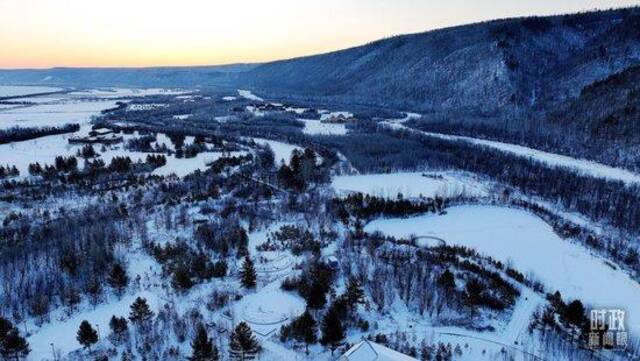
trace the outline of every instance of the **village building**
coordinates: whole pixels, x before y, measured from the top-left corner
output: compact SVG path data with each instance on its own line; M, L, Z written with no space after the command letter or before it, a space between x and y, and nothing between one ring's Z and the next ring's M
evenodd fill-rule
M337 359L340 361L418 361L417 359L401 353L384 346L368 340L363 340L353 346Z

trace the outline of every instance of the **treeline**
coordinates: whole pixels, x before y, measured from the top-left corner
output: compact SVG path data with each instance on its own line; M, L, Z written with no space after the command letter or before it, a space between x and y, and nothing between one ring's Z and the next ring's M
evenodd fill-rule
M640 209L636 206L640 201L640 187L619 181L593 177L578 173L571 169L553 166L486 147L476 145L461 141L440 139L409 131L392 130L381 128L376 131L372 126L358 128L362 133L343 140L334 137L326 139L341 149L349 159L367 170L382 171L393 169L414 169L426 166L437 168L455 168L485 175L511 186L525 194L534 195L553 202L558 202L566 209L576 211L598 221L605 221L618 228L636 233L640 231Z
M457 321L471 326L475 317L483 318L483 313L498 313L510 308L514 305L520 293L514 283L519 281L511 276L504 265L489 258L479 256L474 250L462 247L443 246L424 248L414 246L412 241L400 240L378 234L365 234L361 236L350 237L338 253L345 274L351 274L362 281L364 287L369 293L372 301L379 311L386 311L398 300L403 302L409 309L422 315L427 313L436 320L444 314L448 318L456 314ZM479 327L477 323L473 327Z
M52 165L48 164L42 165L38 162L29 164L28 169L31 176L41 176L48 180L58 177L66 176L65 180L70 181L81 180L85 178L94 178L99 175L112 172L119 173L126 173L132 171L149 171L167 164L167 158L161 154L156 155L152 154L146 156L146 162L142 162L134 163L129 156L117 156L113 157L108 165L100 158L96 158L92 160L86 159L84 168L81 171L78 166L78 161L76 157L72 156L57 156ZM88 150L93 148L83 148L81 155L84 156L88 154Z
M628 185L623 182L588 176L567 168L550 166L544 163L460 141L449 141L418 135L405 133L400 136L417 139L429 152L434 161L443 166L444 160L451 166L486 175L513 186L526 194L536 195L552 201L559 200L564 208L577 211L595 220L607 221L619 228L634 232L640 232L640 209L636 206L640 200L640 188L636 185Z
M77 132L80 128L79 124L68 124L57 127L31 127L27 128L19 127L15 127L3 130L0 130L0 144L3 144L34 139L45 136L61 134Z
M12 165L1 166L0 164L0 179L2 179L10 177L16 177L20 175L19 171L15 165L11 166Z
M433 199L428 199L413 201L399 197L395 199L365 195L361 193L355 193L342 198L334 198L330 203L330 208L339 219L346 223L351 216L361 219L368 220L382 216L397 217L406 217L412 215L430 212L436 213L444 211L445 203L445 199L438 196Z

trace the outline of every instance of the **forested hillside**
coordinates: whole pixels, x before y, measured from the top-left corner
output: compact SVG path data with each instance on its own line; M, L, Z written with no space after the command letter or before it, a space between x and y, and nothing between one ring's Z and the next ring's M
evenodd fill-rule
M241 82L261 88L280 89L284 92L298 93L386 106L433 112L451 111L498 116L529 114L531 110L544 110L564 100L578 95L584 87L638 62L640 58L640 9L628 9L551 17L541 17L501 20L395 37L374 42L366 45L332 53L264 64L241 75Z

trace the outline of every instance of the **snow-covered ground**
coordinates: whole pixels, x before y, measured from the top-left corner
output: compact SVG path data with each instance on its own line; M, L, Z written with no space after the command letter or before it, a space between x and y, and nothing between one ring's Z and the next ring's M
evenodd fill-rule
M336 111L332 112L326 111L320 111L321 115L320 116L320 120L327 120L335 117L339 117L341 116L345 118L349 118L353 117L353 113L345 111Z
M444 196L442 197L454 197L462 195L471 196L484 196L488 193L486 187L479 182L468 176L446 172L439 173L401 172L400 173L378 174L348 175L334 177L332 181L333 188L340 193L358 192L380 197L396 198L400 192L405 198Z
M329 123L324 123L319 120L307 119L297 119L305 124L303 131L303 133L311 135L343 135L347 134L347 130L345 124Z
M83 320L89 321L100 333L99 337L103 337L109 333L109 322L112 316L122 317L128 317L130 306L138 296L146 299L152 311L156 313L162 302L153 292L142 291L133 295L128 295L119 300L114 300L113 302L101 304L93 308L89 305L85 305L85 310L74 314L71 318L46 324L37 330L27 339L32 350L29 356L29 360L37 361L53 359L53 352L52 347L62 355L66 354L81 347L76 338L78 327Z
M166 176L172 174L183 177L194 172L198 169L202 170L206 170L208 164L226 155L231 156L238 156L246 154L245 152L231 152L227 153L217 152L203 152L192 158L176 158L175 155L167 156L167 164L154 170L152 174Z
M251 138L258 144L265 145L269 145L274 153L275 157L275 164L278 165L282 162L289 163L291 155L294 150L304 151L301 147L282 142L261 138Z
M442 216L428 215L404 219L382 219L374 221L367 225L365 230L371 232L377 230L396 237L423 236L435 236L443 239L449 244L469 247L503 262L526 274L530 273L542 281L549 291L560 290L565 299L580 299L588 305L595 307L626 309L627 315L627 325L631 333L640 331L640 285L625 272L609 265L602 259L593 255L581 245L560 238L549 225L539 218L525 211L503 207L489 206L460 206L447 209L447 214Z
M70 96L77 97L85 97L108 98L139 97L157 95L176 95L185 93L184 90L175 89L153 88L105 88L103 89L94 89L75 91L69 94Z
M247 106L246 109L249 112L253 115L257 117L261 117L265 115L266 113L258 109L257 107L253 106Z
M388 121L390 122L382 122L383 125L396 129L401 129L408 130L428 136L446 140L460 140L471 143L496 149L522 157L529 158L553 166L564 167L573 169L577 172L595 177L621 181L627 183L640 183L640 174L626 170L583 159L579 159L571 157L547 152L519 145L475 138L463 136L459 136L428 132L416 130L405 126L397 122Z
M88 123L92 116L97 115L102 110L112 108L116 106L115 101L109 100L92 101L86 102L74 100L70 101L62 101L50 104L39 104L34 106L9 109L0 112L0 129L5 129L18 126L21 127L31 127L58 126L71 123L75 123L84 124Z
M249 100L258 101L264 101L264 99L255 95L250 91L246 90L238 90L238 92L239 96Z
M90 121L92 117L98 115L102 110L116 107L116 100L98 99L93 98L98 97L113 98L127 96L138 96L160 94L175 94L179 91L156 89L141 90L137 89L116 89L112 90L89 90L51 98L34 106L24 107L0 111L0 130L16 126L29 127L54 126L77 122L82 128L72 136L87 135L91 128ZM82 145L70 144L67 139L73 134L58 134L20 142L14 142L0 145L0 165L12 164L17 167L22 177L29 176L28 167L30 163L38 162L42 165L53 164L56 156L68 156L75 155ZM162 175L175 174L182 177L193 172L197 169L206 169L208 163L220 158L223 153L201 153L193 158L176 158L175 155L167 156L167 164L155 170L153 174ZM115 156L128 156L134 161L145 161L147 153L124 150L123 143L105 147L107 151L101 151L101 145L93 145L107 165ZM161 133L157 137L157 145L166 144L168 148L174 150L173 144L167 136ZM185 144L189 144L193 142L194 137L186 137ZM137 134L124 135L125 142ZM91 95L92 99L78 99L82 97ZM24 98L29 101L43 98ZM245 153L239 152L230 155L239 155Z
M40 86L10 86L0 85L0 97L25 96L25 95L45 93L60 91L63 89L59 88Z

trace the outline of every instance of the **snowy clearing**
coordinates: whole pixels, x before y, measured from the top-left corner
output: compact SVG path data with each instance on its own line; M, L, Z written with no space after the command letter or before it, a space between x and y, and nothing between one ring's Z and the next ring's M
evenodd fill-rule
M349 175L333 177L332 187L339 193L347 193L358 192L388 198L396 198L400 192L406 198L443 196L444 197L454 197L462 195L473 196L487 196L486 187L472 178L451 173L431 173L409 172L399 172L401 173L381 174Z
M56 351L64 355L81 347L76 338L76 334L80 323L84 320L89 321L92 325L96 326L103 336L109 332L109 321L113 315L128 317L129 311L129 306L134 302L137 297L141 297L146 298L152 311L157 312L160 305L160 300L154 293L143 291L137 294L126 296L120 300L99 305L89 310L75 314L69 319L62 321L54 321L43 326L27 339L33 352L29 355L29 360L50 360L52 356L52 348L51 343L54 342L53 346Z
M303 133L311 135L343 135L347 134L347 130L345 124L328 123L324 123L319 120L305 119L297 119L305 124L303 131Z
M445 240L447 244L467 246L505 263L511 263L517 269L525 274L531 272L542 281L549 291L561 290L563 297L580 299L587 304L596 307L614 307L626 309L628 316L628 328L636 332L640 332L640 303L634 301L640 299L640 285L632 279L623 271L611 267L600 258L593 255L582 246L560 238L549 225L539 218L527 212L510 208L490 206L460 206L447 209L447 214L442 216L426 215L405 219L384 219L373 221L364 228L367 232L380 231L386 234L398 237L421 236L436 236Z
M239 96L240 96L248 100L259 101L264 101L264 99L259 97L255 95L250 91L246 90L240 90L239 88L238 92Z
M238 156L246 154L245 152L232 152L228 153L216 152L203 152L192 158L177 158L173 155L167 157L167 164L154 170L151 174L158 175L167 176L171 174L175 174L179 177L183 177L194 172L199 169L205 171L209 164L224 156Z
M0 129L5 129L18 126L23 127L32 127L55 126L71 123L77 123L81 124L88 123L92 116L99 114L101 110L112 108L116 106L115 101L108 100L104 101L82 102L75 101L53 104L41 104L34 106L11 109L0 111Z
M274 153L275 157L275 164L278 165L282 162L287 163L290 161L292 152L295 150L304 151L301 147L282 142L261 138L251 138L258 144L264 145L268 145Z
M93 89L76 91L69 93L70 96L79 97L113 98L142 97L156 95L174 95L187 93L183 90L174 89L152 88L141 89L131 88L107 88L103 89Z
M8 86L0 85L0 97L26 96L33 94L37 94L54 92L63 90L64 89L52 87L34 86Z

